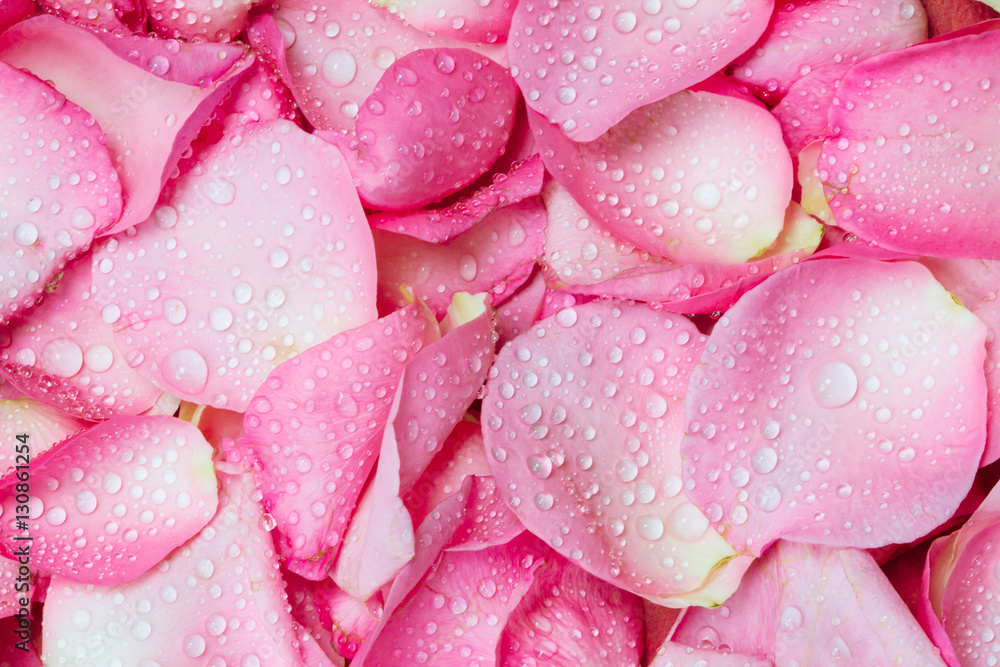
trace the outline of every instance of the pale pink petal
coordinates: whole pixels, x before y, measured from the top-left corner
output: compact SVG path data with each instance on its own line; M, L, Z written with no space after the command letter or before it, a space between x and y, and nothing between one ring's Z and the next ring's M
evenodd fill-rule
M808 145L817 140L825 139L830 133L828 111L844 75L850 66L846 64L829 64L811 72L791 85L781 102L775 106L772 112L781 125L785 140L791 154L796 156Z
M536 571L544 563L548 550L529 534L507 544L476 551L446 551L402 602L389 611L377 634L367 642L353 663L353 667L389 667L425 663L441 667L467 667L471 664L494 667L501 633L511 613L528 591Z
M404 304L407 297L398 289L404 285L442 317L456 292L489 293L491 302L499 302L529 278L536 257L541 256L546 220L545 210L538 198L532 197L513 205L496 210L467 231L442 244L430 243L405 235L379 230L373 232L378 262L378 283L380 310L386 311Z
M0 61L0 140L7 151L0 173L4 186L0 194L0 207L3 211L1 246L4 301L0 302L0 321L7 321L37 301L43 294L47 284L67 262L87 248L98 231L115 223L122 211L121 187L106 146L106 138L90 114L32 75ZM6 32L0 39L0 44L26 25L27 21ZM60 22L52 17L40 17L36 20Z
M993 147L1000 138L998 124L981 122L984 115L994 113L1000 97L1000 87L982 69L980 64L1000 47L1000 32L996 29L925 44L871 58L849 69L828 113L833 135L824 142L818 171L838 225L887 249L934 256L1000 258L1000 244L987 230L1000 201L999 172L990 165Z
M538 570L528 592L511 615L501 637L497 663L498 667L523 667L540 660L554 666L596 664L614 665L618 667L640 667L643 648L642 636L643 616L641 599L590 575L572 563L557 555L550 555Z
M752 0L723 7L709 2L648 3L640 9L638 5L590 5L577 1L558 3L554 8L537 0L521 0L515 11L507 44L513 74L530 107L560 127L574 141L591 142L643 104L655 102L709 77L754 43L764 31L774 6L773 0Z
M495 316L496 320L495 325L498 338L498 345L502 345L520 335L534 324L539 318L546 291L545 279L542 270L536 267L531 277L503 301L496 304Z
M776 3L777 8L770 24L758 43L736 60L732 76L749 86L759 97L773 103L784 97L794 83L811 72L830 63L854 64L880 53L901 49L923 41L927 38L927 18L920 2L891 0L853 0L847 3L836 0L794 0Z
M667 641L660 645L647 667L772 667L773 663L769 660L733 653L723 653L712 649L702 648L695 648L676 642Z
M124 414L139 414L151 409L162 395L161 390L129 366L115 341L113 326L104 320L92 289L91 257L86 256L69 264L36 306L1 333L0 370L27 394L80 418L96 421Z
M363 213L341 153L287 121L246 125L236 134L203 154L195 167L171 183L151 221L137 229L106 240L94 253L95 298L104 318L116 328L115 338L130 365L160 388L184 399L242 412L269 372L284 360L343 331L374 319L374 251Z
M383 8L362 0L338 0L319 6L305 0L283 2L272 14L284 40L288 76L286 82L292 90L303 113L314 127L353 135L357 116L382 75L395 61L416 50L440 47L461 47L463 42L443 36L434 37L409 25ZM503 65L505 49L500 45L478 50ZM255 36L252 28L249 35L256 50L262 34Z
M345 667L346 663L344 658L336 654L332 656L326 653L318 638L308 629L293 621L293 625L299 644L299 649L302 656L302 667Z
M527 198L536 196L541 193L544 168L538 155L514 166L508 174L498 175L494 182L465 199L445 208L419 210L403 212L381 212L368 217L371 228L407 235L433 243L442 243L468 230L488 215L500 208L518 203Z
M244 29L253 0L185 0L179 7L177 3L167 0L143 0L146 5L153 30L164 37L188 40L206 40L214 42L227 42L235 38Z
M526 527L591 574L651 600L673 606L719 603L733 591L749 559L738 556L688 498L682 487L680 445L684 430L683 403L688 378L700 355L705 341L690 320L639 304L599 301L562 310L505 346L499 354L483 405L485 446L498 487Z
M92 114L99 125L108 132L108 147L122 181L125 210L112 228L98 215L94 231L106 234L124 230L146 219L153 210L162 187L181 156L220 99L250 62L245 49L226 47L224 52L214 45L198 45L180 50L171 59L166 45L140 37L101 36L43 15L18 24L0 37L0 59L52 82L60 92ZM142 61L132 62L119 56L109 43L135 54ZM226 52L225 61L204 57ZM210 62L213 69L197 74L198 68Z
M0 478L4 478L14 470L16 466L25 464L24 458L18 459L18 446L25 444L29 445L26 453L22 449L21 454L28 453L33 460L67 438L91 425L49 405L30 398L17 399L0 399ZM24 435L24 444L16 438Z
M249 474L220 470L219 510L200 533L174 551L158 566L129 583L114 586L81 584L53 576L44 608L42 643L44 664L157 664L175 667L200 667L215 664L301 667L302 657L270 536L262 527L263 513ZM106 632L109 625L120 632Z
M819 175L818 164L824 143L821 138L804 147L796 156L797 164L797 176L801 206L808 213L824 223L827 227L826 239L832 239L834 234L839 234L841 239L846 233L838 227L832 210L829 205L824 188L824 184Z
M288 569L309 579L321 580L336 556L358 498L378 456L384 430L404 366L422 347L438 337L437 324L420 304L413 304L387 317L337 335L276 367L251 402L245 417L243 445L252 447L261 461L254 471L267 510L277 522L279 551L285 559Z
M872 558L863 550L801 545L780 541L748 570L739 590L718 609L691 608L682 616L670 640L693 646L721 649L725 644L728 650L774 661L776 665L826 665L844 661L849 664L882 665L944 665L937 651Z
M591 143L578 144L566 138L556 127L537 114L531 113L532 126L547 169L603 228L640 248L678 262L741 263L762 252L776 240L792 192L792 163L776 120L762 107L738 98L711 93L684 91L636 110Z
M490 2L479 0L389 0L383 5L408 24L433 35L441 35L468 42L483 42L488 43L505 42L517 0L497 0Z
M420 207L436 202L470 184L487 171L503 151L513 126L517 89L505 68L488 58L468 49L421 49L404 56L388 67L358 112L356 123L357 139L349 141L334 132L323 136L341 146L352 163L352 168L361 198L369 207L384 210L403 210Z
M145 30L146 10L142 0L37 0L40 7L70 23L88 28L94 31L125 35Z
M986 391L983 369L986 328L974 315L953 300L926 268L914 262L881 262L865 259L815 259L780 272L742 297L715 325L699 365L694 369L686 403L687 435L682 446L687 493L738 551L758 555L777 538L835 546L873 547L915 540L952 516L972 483L985 443Z
M365 637L379 623L382 609L379 596L375 596L366 603L341 590L329 579L314 581L307 580L283 569L282 575L286 583L286 587L294 618L316 638L327 657L333 661L353 658Z
M139 576L196 533L212 518L218 504L217 487L211 459L212 449L193 425L171 417L122 417L107 421L72 437L32 461L28 478L51 479L53 483L32 485L27 525L32 538L32 566L44 572L82 583L124 583ZM3 507L5 539L0 547L10 557L18 544L10 539L21 531L15 525L16 507L17 483L22 481L20 471L4 479L0 497Z

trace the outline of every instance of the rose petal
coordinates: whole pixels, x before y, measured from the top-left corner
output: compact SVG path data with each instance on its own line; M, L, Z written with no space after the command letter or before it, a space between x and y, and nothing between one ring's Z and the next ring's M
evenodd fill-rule
M17 23L33 16L38 12L38 8L32 0L11 0L4 3L0 8L0 34Z
M502 349L483 406L485 444L496 484L525 526L589 573L653 601L671 606L718 603L730 594L750 560L736 555L682 491L679 443L683 434L681 402L704 339L687 319L640 305L598 301L586 305L564 309Z
M516 2L511 0L500 0L484 3L480 0L388 0L384 5L387 9L410 25L433 35L441 35L468 42L478 42L493 43L506 41Z
M742 654L724 653L709 649L698 649L675 642L667 641L661 645L647 667L713 667L772 667L773 663L768 660L760 659Z
M922 0L929 22L932 36L945 34L983 21L998 18L998 13L979 0Z
M982 114L994 113L1000 89L977 65L1000 47L1000 30L991 30L876 56L849 69L828 113L833 135L825 141L819 161L819 174L839 226L890 250L935 256L1000 258L1000 243L984 230L1000 202L997 173L990 165L992 147L1000 138L994 123L981 123Z
M879 262L863 259L809 260L779 273L745 295L717 323L692 377L686 403L687 433L682 448L687 493L736 549L758 555L777 538L834 546L872 547L915 540L951 516L971 485L985 442L984 324L952 299L925 268L913 262Z
M69 23L81 26L97 32L125 35L145 30L146 10L142 0L39 0L38 4L48 12L57 16Z
M284 120L241 128L238 141L225 141L204 154L196 167L172 183L150 223L135 231L111 238L98 248L94 255L96 299L106 322L115 324L117 342L131 365L162 389L188 400L242 412L269 372L286 359L342 331L374 319L374 256L370 233L340 152Z
M261 461L254 472L268 512L275 518L280 536L276 543L290 570L309 579L321 580L336 556L358 498L377 457L394 396L405 365L418 350L438 336L436 321L417 303L387 317L340 334L278 366L252 400L245 416L243 445L252 448Z
M233 39L244 29L253 0L187 0L179 7L173 2L166 0L144 0L148 9L149 19L154 30L165 37L188 40L205 39L216 42L227 42Z
M646 3L640 12L637 6L606 7L566 1L553 8L535 0L522 0L515 10L508 42L511 71L530 107L557 125L574 141L594 141L638 107L649 104L706 79L752 45L763 32L774 8L773 0L754 0L722 7L708 2Z
M529 279L503 301L497 304L495 313L496 321L495 326L498 337L497 344L502 345L515 338L533 325L539 318L546 291L545 280L541 270L536 267Z
M109 36L102 38L86 30L43 15L20 23L0 36L0 60L52 82L59 91L93 115L99 125L108 132L108 148L121 178L124 195L124 212L110 230L104 216L95 215L95 230L106 234L124 230L146 219L153 210L161 189L180 157L210 114L215 105L250 62L249 57L230 57L207 81L201 80L197 86L172 80L171 70L187 71L188 53L205 53L197 48L178 52L175 63L156 50L167 47L155 43L139 49L135 38L129 38L127 43L141 55L158 52L141 65L119 57L104 41L117 39ZM245 50L229 47L236 53L246 54ZM165 73L160 77L145 67ZM218 47L208 46L209 52L218 52Z
M29 445L27 452L33 461L60 442L88 427L88 423L73 417L53 407L30 398L0 399L0 478L4 478L13 471L18 464L24 464L24 458L17 459L19 445L24 455L23 444ZM18 435L27 435L25 443L17 439Z
M114 585L134 580L202 529L215 513L218 501L216 480L212 465L212 449L193 425L171 417L122 417L107 421L70 438L32 462L29 475L36 480L51 479L54 483L33 485L27 530L31 536L32 567L74 582ZM6 538L0 546L8 556L14 556L17 543L9 538L18 531L14 523L16 501L18 477L7 476L0 488Z
M684 91L639 109L589 144L576 144L535 113L530 117L546 168L595 219L601 227L642 249L678 262L740 263L752 258L771 245L779 233L792 188L792 163L781 137L780 126L766 110L737 98L709 93ZM671 167L676 159L684 162L683 169Z
M790 85L786 95L771 111L781 125L785 140L791 154L797 155L812 142L826 138L830 133L828 111L843 78L850 65L844 64L830 64L814 70Z

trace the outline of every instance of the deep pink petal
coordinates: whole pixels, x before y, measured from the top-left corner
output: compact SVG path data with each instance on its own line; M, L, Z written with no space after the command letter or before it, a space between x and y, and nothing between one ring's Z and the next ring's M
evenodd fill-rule
M438 337L436 321L418 304L413 304L387 317L337 335L276 367L251 402L244 419L245 436L242 443L253 448L261 461L254 474L261 489L267 511L275 518L280 536L277 543L289 569L311 580L322 579L336 555L357 500L377 458L394 396L405 365L423 346Z
M677 605L718 603L731 593L750 559L738 557L686 496L681 483L680 443L683 433L682 405L689 377L705 342L690 320L639 304L597 301L563 310L505 346L499 355L482 409L485 443L496 484L526 527L591 574L657 602Z
M37 0L40 7L70 23L88 28L96 32L106 32L112 34L129 35L132 31L145 31L146 10L142 0Z
M546 168L595 219L598 225L639 248L678 262L741 263L755 256L771 245L779 234L792 189L792 164L777 122L764 108L738 98L710 93L684 91L639 109L590 143L575 144L539 115L531 113L531 121Z
M538 570L528 592L511 615L500 641L498 667L523 667L539 660L554 667L569 667L588 664L612 664L618 667L640 667L643 648L642 638L643 616L641 599L592 576L562 557L550 555Z
M235 38L244 29L253 0L187 0L179 6L175 3L168 0L143 0L147 7L150 21L154 30L161 35L170 38L189 40L206 40L214 42L227 42Z
M825 665L845 661L851 664L886 665L944 665L936 650L882 572L866 552L855 549L837 549L779 541L765 556L748 570L739 590L718 609L690 608L681 619L670 640L692 646L720 648L724 645L734 652L771 660L777 665Z
M0 140L7 149L0 175L5 187L0 192L0 208L3 212L2 234L3 273L5 285L0 311L0 321L6 321L38 300L47 284L67 262L89 246L96 233L114 223L122 212L121 187L106 146L106 139L89 113L34 76L0 61ZM0 44L27 23L23 22L0 37Z
M242 412L269 372L286 359L342 331L374 319L375 269L371 234L342 156L337 150L286 121L248 125L203 155L195 167L171 183L151 221L137 230L110 238L94 252L95 298L105 320L116 327L116 340L131 365L162 389L187 400Z
M775 106L772 112L779 122L791 155L797 155L807 146L814 141L824 139L830 134L828 111L843 78L850 65L841 63L827 65L814 70L791 85L781 102Z
M32 565L40 571L80 583L119 584L134 580L202 529L215 513L218 501L216 479L212 464L212 449L194 426L177 418L161 417L122 417L107 421L72 437L31 462L30 477L38 480L51 479L53 483L32 485L28 529L32 537ZM18 533L13 524L16 512L16 474L5 478L0 495L4 518L2 550L9 556L18 544L10 538Z
M37 603L45 599L39 594L41 579L37 570L30 569L26 579L20 571L20 562L5 555L0 555L0 619L11 617L18 613L20 607L19 598L25 597L25 594L30 592L30 598ZM3 666L3 654L0 652L0 666ZM20 574L22 576L21 580L17 581ZM28 591L23 587L28 584ZM8 641L7 646L12 644Z
M139 414L153 407L163 392L130 366L114 340L114 327L104 320L92 289L92 262L88 255L69 264L40 303L4 331L3 348L0 352L0 369L27 394L80 418L96 421L124 414Z
M772 277L742 297L715 326L692 380L686 403L688 435L683 443L684 475L689 495L737 550L758 555L776 538L838 546L872 547L914 541L951 516L972 484L985 441L986 390L983 372L985 326L936 282L928 270L914 262L880 262L864 259L819 259L805 261Z
M320 642L327 657L334 661L353 658L362 641L379 622L382 608L377 596L366 603L358 600L340 589L329 579L314 581L304 579L293 573L283 570L282 575L286 583L286 588L293 615L297 622L308 628L309 632Z
M560 3L553 8L536 0L524 0L516 7L509 37L508 50L514 76L530 107L558 126L573 140L584 142L595 140L638 107L655 102L705 79L727 65L729 61L752 45L764 31L774 6L773 0L751 0L722 7L711 3L648 3L642 7L589 5L578 1Z
M303 663L271 539L263 527L263 512L248 473L238 474L220 470L219 510L200 533L173 552L158 566L129 583L113 586L81 584L54 576L44 606L43 660L48 664L77 663L90 665L122 663L140 665L147 661L174 667L199 667L213 664L244 665L264 664L273 667L300 667ZM121 632L106 632L109 625Z
M33 16L38 12L38 6L31 0L10 0L0 5L0 34L17 23Z
M406 298L399 288L405 285L442 317L456 292L489 293L491 302L496 302L512 292L529 277L535 259L541 255L546 221L545 209L538 198L529 198L517 204L496 210L469 230L442 244L430 243L404 235L378 230L373 232L378 263L378 283L380 309L385 310L404 304Z
M541 193L544 168L540 159L537 155L513 167L509 174L499 175L492 184L476 192L470 197L445 208L437 209L423 209L405 212L388 212L376 213L368 218L372 228L406 235L434 243L442 243L466 231L497 209L518 203L527 198L536 196Z
M1000 243L986 230L1000 202L999 172L991 166L992 148L1000 138L998 124L981 122L984 115L993 114L1000 98L1000 89L980 67L981 62L1000 47L1000 29L929 43L872 58L849 69L828 113L833 135L825 141L819 161L819 174L839 226L888 249L931 256L1000 258Z
M769 26L757 44L737 59L733 71L734 78L746 84L763 99L774 102L784 97L794 83L812 71L832 63L854 64L880 53L901 49L923 41L927 38L927 17L920 2L899 2L895 0L852 0L846 3L835 0L794 0L776 3L777 8Z
M484 3L480 0L390 0L383 5L408 24L433 35L447 36L461 41L493 43L506 41L517 0L498 0Z

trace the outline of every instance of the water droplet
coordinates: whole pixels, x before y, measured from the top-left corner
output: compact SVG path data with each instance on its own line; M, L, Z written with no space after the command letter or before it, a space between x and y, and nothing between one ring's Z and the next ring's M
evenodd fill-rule
M694 542L702 538L709 528L709 520L696 506L689 502L685 502L673 510L668 518L670 532L682 540Z
M836 408L847 404L856 395L858 387L858 379L852 368L843 362L832 362L820 367L812 376L812 393L817 403L823 407Z
M711 211L717 208L721 202L722 194L718 186L712 183L701 183L694 188L692 192L692 199L695 204L704 211Z
M337 48L327 53L322 62L321 69L323 79L333 87L344 87L353 81L357 72L357 64L353 55L345 49Z
M470 282L476 278L478 271L478 264L476 258L470 254L466 254L459 260L459 274L462 279L468 282Z
M761 447L754 451L751 457L751 463L754 470L760 474L768 474L774 470L778 461L778 456L776 450L769 446Z
M545 455L531 455L526 458L526 463L531 474L540 479L547 479L551 474L553 468L551 459Z
M637 23L637 19L634 13L630 11L621 11L616 14L613 19L613 24L616 30L623 34L627 34L631 32L635 29Z
M44 371L66 378L74 377L82 368L84 361L83 350L76 342L68 338L58 338L47 343L41 352L39 362Z
M196 394L204 389L208 380L208 365L203 356L195 350L188 348L181 348L170 353L163 361L161 375L168 384L185 394Z
M637 529L640 536L649 541L655 541L661 538L664 533L665 528L662 520L655 516L640 516L637 521Z
M803 620L802 612L796 606L790 606L785 608L780 617L780 625L783 630L787 632L792 632L801 627Z
M230 205L235 199L236 193L236 189L234 185L226 179L219 177L210 182L206 188L208 198L215 203L221 205Z
M761 488L756 495L755 502L760 509L766 512L772 512L780 505L781 499L781 492L775 487L770 485Z

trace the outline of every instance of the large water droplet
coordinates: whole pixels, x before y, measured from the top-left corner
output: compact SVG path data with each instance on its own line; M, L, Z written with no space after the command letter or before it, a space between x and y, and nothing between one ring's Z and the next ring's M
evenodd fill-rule
M208 365L203 356L195 350L188 348L181 348L170 353L163 361L161 374L165 381L173 387L186 394L196 394L205 388L208 378Z
M819 405L829 408L836 408L847 404L857 394L858 382L857 376L852 368L843 362L832 362L822 366L813 373L811 386L813 395Z
M323 79L333 87L342 87L348 85L354 80L357 72L357 64L353 55L345 49L333 49L324 57L321 68Z

